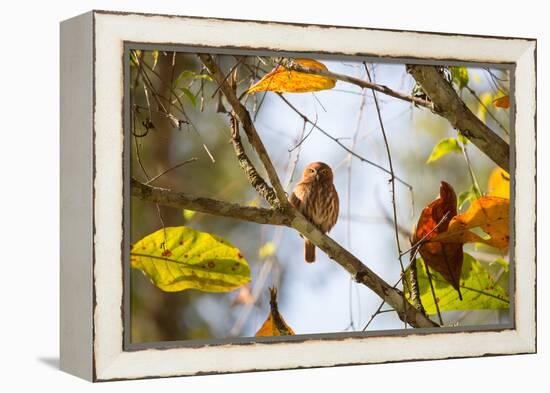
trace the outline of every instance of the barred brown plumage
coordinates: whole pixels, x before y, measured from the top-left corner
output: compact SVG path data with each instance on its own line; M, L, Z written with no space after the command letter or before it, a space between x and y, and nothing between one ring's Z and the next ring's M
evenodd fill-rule
M322 162L313 162L308 165L304 171L301 179L294 189L288 201L324 233L328 232L335 226L339 213L339 200L338 195L333 183L333 173L330 167L326 164ZM305 260L310 263L315 262L315 245L306 239L305 242Z

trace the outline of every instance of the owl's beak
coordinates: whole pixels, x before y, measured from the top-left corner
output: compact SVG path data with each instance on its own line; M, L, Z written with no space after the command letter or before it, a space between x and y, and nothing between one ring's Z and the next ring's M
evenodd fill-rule
M318 182L320 178L320 177L318 172L316 172L315 177Z

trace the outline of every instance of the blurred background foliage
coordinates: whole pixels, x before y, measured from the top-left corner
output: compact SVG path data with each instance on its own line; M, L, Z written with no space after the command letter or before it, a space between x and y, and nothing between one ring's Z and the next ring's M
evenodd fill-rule
M187 225L199 230L222 236L240 249L250 264L252 281L249 285L227 293L207 293L192 289L173 293L164 292L153 285L139 270L131 269L131 341L135 343L180 340L253 336L269 314L269 285L278 287L279 309L296 334L325 333L362 330L381 301L365 287L354 283L344 270L319 251L317 263L308 266L303 260L303 240L291 229L255 224L160 206L131 198L131 244L163 227ZM192 157L199 159L170 171L154 181L153 185L178 191L250 205L264 205L239 168L230 140L228 116L221 107L229 108L194 53L133 50L131 54L130 83L132 128L131 175L143 182ZM356 255L391 285L399 279L400 270L390 213L392 207L388 174L353 158L334 142L314 130L299 148L292 150L311 128L274 93L264 92L243 97L287 190L291 191L306 165L313 161L325 161L335 171L335 184L340 196L340 215L338 223L330 235ZM472 178L462 150L453 149L433 162L426 163L439 140L457 137L448 122L427 110L383 95L378 95L397 175L413 186L413 192L397 183L397 209L404 247L422 209L437 196L441 179L450 183L458 194L472 190ZM339 81L333 89L313 93L285 94L286 98L311 120L359 154L387 168L387 159L371 93ZM472 111L500 136L509 141L510 120L507 109L493 104L494 100L509 94L509 74L506 70L470 67L462 68L457 72L447 71L460 96ZM275 64L267 58L219 55L216 60L225 73L238 69L238 94L242 93ZM418 93L414 79L406 73L405 64L369 63L375 82L408 94ZM507 322L508 310L444 312L445 324L461 326ZM470 166L482 193L487 192L487 182L495 165L473 145L466 144ZM332 71L365 79L363 62L320 60ZM467 245L464 250L479 260L489 263L507 256L487 246ZM368 330L400 329L404 326L393 312L383 312L374 319ZM243 139L248 152L252 150Z

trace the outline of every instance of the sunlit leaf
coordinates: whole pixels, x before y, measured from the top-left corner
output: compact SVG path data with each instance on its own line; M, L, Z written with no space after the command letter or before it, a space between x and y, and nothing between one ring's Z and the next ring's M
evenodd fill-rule
M467 68L464 66L451 66L449 68L452 77L453 83L455 83L459 89L462 89L468 85L469 81L469 76Z
M487 121L486 120L487 113L487 109L490 105L493 99L493 95L489 92L486 92L480 95L480 101L478 108L477 117L483 122Z
M267 336L280 336L295 335L294 331L287 325L283 318L278 309L277 298L277 290L274 288L270 288L270 312L267 318L261 327L255 335L256 337Z
M181 81L185 79L191 78L200 79L204 79L209 81L213 81L212 77L210 75L206 74L199 74L189 70L183 70L176 79L175 82L175 87L179 87Z
M502 108L507 109L510 107L510 101L509 96L505 95L507 96L502 96L497 98L493 100L493 105L498 108Z
M273 242L269 241L260 247L258 254L261 259L264 259L275 254L276 248L275 244Z
M491 173L488 180L488 185L487 189L490 196L495 196L505 198L510 198L510 177L508 173L499 167L496 167Z
M450 153L461 153L461 148L456 138L446 138L448 139L443 139L433 148L431 153L426 163L430 163L436 161L442 157Z
M193 219L196 214L196 212L192 210L190 210L184 209L182 213L185 220L185 221L189 221Z
M322 76L310 74L289 70L280 65L278 65L249 89L247 93L253 93L263 91L272 91L281 93L290 92L313 92L333 88L336 82L333 79ZM327 67L323 64L313 59L296 59L295 62L303 66L327 71Z
M509 309L508 280L508 263L502 259L499 264L493 263L489 265L480 262L465 252L462 267L460 284L462 299L461 301L454 289L439 273L429 270L440 311L472 310ZM417 275L420 293L420 298L423 306L429 315L435 315L437 311L423 260L417 258ZM406 296L410 298L409 285L405 286Z
M507 250L509 243L509 199L491 196L486 196L472 202L469 208L465 213L453 217L446 231L437 235L432 240L434 241L448 243L483 243L502 250ZM486 233L489 237L482 237L471 231L471 229L479 228Z
M250 269L248 263L239 250L223 238L187 227L169 227L159 230L145 237L136 243L131 250L131 267L142 271L151 281L155 285L163 291L172 292L192 288L210 292L226 292L240 287L250 281Z

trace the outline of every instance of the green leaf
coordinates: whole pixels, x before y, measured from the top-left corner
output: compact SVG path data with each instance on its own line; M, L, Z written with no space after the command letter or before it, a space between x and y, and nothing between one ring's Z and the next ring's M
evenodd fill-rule
M275 244L273 242L269 241L260 247L258 254L261 259L264 259L275 254L276 248Z
M247 262L238 249L223 238L188 227L168 227L150 234L139 241L131 248L131 267L142 271L151 281L155 285L163 291L174 292L192 288L208 292L227 292L240 287L250 281L250 269Z
M450 70L453 82L457 85L460 90L467 86L469 82L469 76L467 68L463 66L452 66L448 68Z
M509 309L507 262L503 261L492 266L480 262L465 252L461 275L460 284L463 301L459 299L457 292L440 274L431 269L430 272L438 304L441 311L467 310ZM423 261L420 257L417 262L418 281L421 301L427 313L434 316L437 312ZM410 298L407 284L405 290L406 296Z
M180 75L176 78L175 85L176 87L179 86L180 82L184 79L188 78L203 79L210 81L214 81L213 80L211 76L207 74L199 74L189 70L185 70L180 73Z
M182 213L185 220L185 221L189 221L192 220L196 213L195 211L191 210L184 209Z
M457 139L453 138L448 138L446 139L442 139L433 149L426 163L430 163L436 161L442 157L448 154L453 152L457 153L461 153L462 151Z
M180 88L180 89L191 102L193 106L196 106L196 98L192 92L189 89L185 88Z
M464 206L468 203L470 203L477 199L477 195L473 186L468 189L468 190L464 191L459 194L457 199L458 205L458 210L462 210Z

